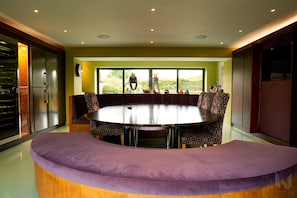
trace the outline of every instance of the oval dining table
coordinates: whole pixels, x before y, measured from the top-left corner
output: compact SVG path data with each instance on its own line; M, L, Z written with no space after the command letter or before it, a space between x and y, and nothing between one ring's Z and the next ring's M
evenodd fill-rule
M88 119L101 123L119 124L128 129L132 129L134 136L134 143L137 147L138 139L138 130L149 131L159 131L162 129L166 129L166 145L168 149L170 146L170 141L173 145L179 146L179 127L198 125L206 125L215 122L218 118L217 116L209 111L204 110L196 106L186 105L179 105L151 104L135 104L131 105L122 105L108 106L101 108L97 111L91 112L86 115Z

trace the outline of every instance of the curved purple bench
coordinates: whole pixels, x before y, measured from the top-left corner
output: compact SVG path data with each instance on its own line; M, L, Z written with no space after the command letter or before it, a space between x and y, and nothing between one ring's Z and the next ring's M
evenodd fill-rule
M184 149L174 149L138 148L123 146L97 140L87 133L39 133L33 140L31 146L31 154L34 161L38 166L47 171L62 178L78 183L102 189L133 194L157 195L159 196L172 195L181 196L218 194L243 191L260 188L278 183L290 179L297 178L297 148L240 141L235 141L215 147ZM297 189L296 179L294 179L293 187ZM296 196L297 191L295 189L292 193Z

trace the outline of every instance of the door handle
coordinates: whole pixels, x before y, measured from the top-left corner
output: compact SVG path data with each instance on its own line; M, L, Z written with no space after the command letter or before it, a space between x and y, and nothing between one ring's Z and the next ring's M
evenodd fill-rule
M47 89L44 89L44 103L48 104L48 94Z

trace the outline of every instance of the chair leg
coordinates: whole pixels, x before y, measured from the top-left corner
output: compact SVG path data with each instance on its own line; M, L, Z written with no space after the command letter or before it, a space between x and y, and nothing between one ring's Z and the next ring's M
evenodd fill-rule
M104 140L104 136L96 135L95 134L95 138L98 140Z
M186 144L182 143L182 149L186 149Z
M124 134L122 134L121 133L120 138L121 145L125 145L124 138Z

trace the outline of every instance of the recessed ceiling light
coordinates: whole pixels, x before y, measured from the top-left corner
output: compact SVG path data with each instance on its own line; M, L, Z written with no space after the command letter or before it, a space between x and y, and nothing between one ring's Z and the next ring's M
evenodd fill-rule
M64 33L68 32L65 28Z
M225 43L221 42L220 41L220 45L223 45Z
M101 35L96 36L101 39L108 39L112 36L108 35L103 35L105 34Z
M38 9L34 9L33 12L35 13L39 13L39 10Z
M156 30L153 28L150 29L151 33L152 32Z
M81 41L81 44L84 45L86 43L83 41Z
M151 12L155 12L156 10L156 8L151 8L151 10L150 8Z
M238 32L241 33L244 31L240 29Z
M271 13L275 12L277 10L273 8L273 9L270 10Z
M206 39L207 37L207 35L197 35L193 37L196 39Z
M154 44L154 41L150 41L150 44Z

